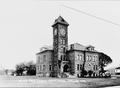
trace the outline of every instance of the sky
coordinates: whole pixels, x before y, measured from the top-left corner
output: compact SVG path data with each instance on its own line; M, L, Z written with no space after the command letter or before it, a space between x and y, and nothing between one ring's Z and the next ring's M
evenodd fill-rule
M47 0L43 1L37 0L0 0L0 68L11 69L15 69L15 65L22 62L27 62L32 60L36 63L36 53L38 53L39 52L41 47L47 45L52 45L53 41L53 30L51 26L56 18L61 15L69 24L68 31L68 36L69 44L75 43L79 43L86 46L87 45L93 45L97 51L103 52L108 55L112 58L113 62L112 64L108 65L108 68L117 67L115 66L120 66L120 25L115 25L114 23L118 24L120 24L120 1L104 0L101 1L97 0L98 1L92 0L88 1L88 0L83 1L83 0L79 1L75 0L64 0L66 1L60 0ZM104 21L96 18L73 10L65 7L63 5L80 10L93 15L110 21L110 22ZM112 21L113 23L110 23Z

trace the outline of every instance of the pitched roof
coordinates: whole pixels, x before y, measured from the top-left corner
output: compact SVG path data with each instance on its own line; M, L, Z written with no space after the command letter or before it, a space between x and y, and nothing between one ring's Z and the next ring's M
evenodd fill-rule
M53 25L51 26L53 26L58 23L64 24L68 26L69 25L67 21L65 21L63 17L59 16L55 21Z
M73 43L75 44L71 44L68 50L72 50L70 49L74 50L78 50L87 51L92 51L87 48L89 47L93 47L94 49L94 46L88 45L90 46L85 46L81 44L77 43ZM94 52L98 52L96 50L92 50ZM73 47L72 48L72 46L73 46Z
M52 51L53 49L53 47L51 46L44 46L40 48L40 52L36 54L39 54L45 51Z
M92 51L90 50L87 48L89 47L95 47L90 45L89 46L85 46L81 44L77 43L73 43L75 44L70 44L68 47L68 51L71 50L77 50L86 51ZM52 51L53 50L53 46L44 46L40 48L40 52L36 54L40 54L41 52L48 51ZM91 52L96 52L98 51L94 50ZM73 46L73 47L72 48L72 46Z
M86 50L86 47L81 44L77 43L76 43L72 44L71 43L70 47L72 47L72 45L74 46L73 49L76 50Z

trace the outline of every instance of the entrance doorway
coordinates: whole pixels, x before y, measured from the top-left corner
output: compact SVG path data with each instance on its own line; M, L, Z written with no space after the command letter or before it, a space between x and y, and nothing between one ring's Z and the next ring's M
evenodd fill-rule
M63 70L63 72L69 72L69 67L66 63L66 65L64 65Z

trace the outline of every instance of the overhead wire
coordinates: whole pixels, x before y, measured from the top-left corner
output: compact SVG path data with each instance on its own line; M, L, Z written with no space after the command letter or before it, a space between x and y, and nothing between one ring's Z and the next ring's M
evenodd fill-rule
M86 15L97 19L101 20L105 22L110 23L112 24L120 27L120 24L114 22L103 18L101 17L96 16L87 12L73 8L65 5L60 5L64 7L72 10Z

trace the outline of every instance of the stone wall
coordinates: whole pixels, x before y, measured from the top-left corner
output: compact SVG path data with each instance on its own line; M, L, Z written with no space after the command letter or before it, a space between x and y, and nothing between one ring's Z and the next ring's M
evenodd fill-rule
M36 75L38 76L42 76L47 77L45 76L50 76L52 69L52 64L53 52L51 51L45 51L43 52L42 52L39 54L37 56L36 71Z

